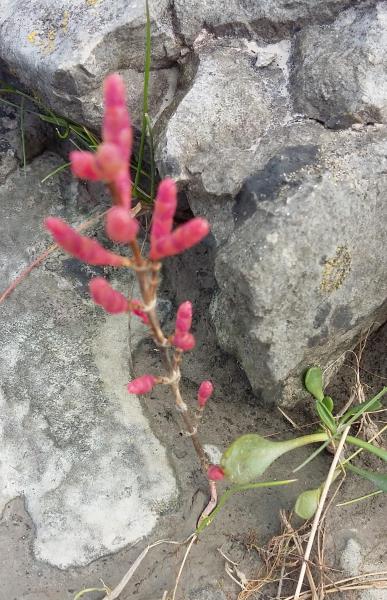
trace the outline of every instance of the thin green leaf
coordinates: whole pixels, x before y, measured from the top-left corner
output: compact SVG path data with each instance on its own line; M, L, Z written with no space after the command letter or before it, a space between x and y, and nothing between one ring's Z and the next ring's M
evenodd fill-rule
M351 418L347 421L347 413L343 415L342 419L339 421L340 425L346 425L346 426L350 425L357 420L360 416L366 412L375 405L376 405L379 400L385 395L387 391L387 387L384 387L378 394L368 401L361 404L353 414Z
M347 440L348 443L359 447L364 449L374 454L383 460L387 462L387 451L382 448L377 447L370 443L363 440L359 438L348 435Z
M243 484L235 486L226 491L220 498L216 508L212 512L210 515L201 520L197 527L196 532L198 534L202 532L207 526L211 524L215 517L224 506L229 499L235 494L239 492L243 492L252 489L256 489L270 487L275 487L287 485L297 481L297 479L292 479L290 480L274 481L253 483Z
M52 171L41 180L41 183L45 183L48 179L62 171L69 167L72 164L69 162L61 165Z
M89 588L82 590L75 595L73 600L78 600L84 596L86 594L94 592L104 592L106 593L108 591L107 588Z
M358 405L349 409L342 418L343 423L352 416L357 413L359 409L359 405ZM379 410L383 408L383 404L379 401L375 401L369 409L364 412L368 413L373 412Z
M20 110L20 105L15 103L11 101L9 101L4 98L0 97L0 102L1 102L6 105L10 106L19 110ZM31 114L34 114L40 117L40 113L37 112L27 108L25 108L25 112L27 112Z
M56 117L57 116L52 116L40 114L39 117L40 115L41 120L50 124L51 124L62 127L68 127L68 123L65 119Z
M329 430L333 433L337 432L337 427L336 422L333 416L327 408L324 403L317 400L316 403L316 410L321 420Z
M380 491L387 492L387 475L377 473L360 468L353 465L347 462L346 467L347 468L361 477L369 481Z
M142 124L140 144L137 169L134 184L134 189L137 189L139 183L145 147L145 143L147 130L147 123L146 116L149 112L148 107L149 85L151 60L151 27L149 5L148 0L146 0L146 40L145 59L144 76Z
M150 164L151 172L150 177L151 181L150 186L150 196L153 202L155 198L155 175L156 171L155 166L154 152L153 133L152 127L149 115L146 113L146 120L147 124L148 136L150 151Z
M304 461L291 472L295 473L300 470L317 457L329 444L331 440L329 439L328 439L315 451Z
M355 498L348 501L342 502L335 505L339 507L350 505L357 502L367 499L380 494L384 492L380 490L377 490L377 491L370 493L366 495Z
M25 98L23 97L21 98L20 111L20 128L21 138L22 160L22 164L23 168L24 176L26 175L26 157L25 134Z

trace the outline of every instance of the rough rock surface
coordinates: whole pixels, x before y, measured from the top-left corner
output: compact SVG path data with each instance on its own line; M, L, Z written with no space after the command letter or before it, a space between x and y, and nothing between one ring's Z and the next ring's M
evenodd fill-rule
M241 183L256 167L258 151L264 140L270 139L273 131L290 120L290 103L287 90L287 62L290 46L286 40L281 43L259 46L255 43L239 42L235 40L218 42L211 36L205 36L196 45L198 60L197 70L190 88L169 119L160 137L157 155L161 173L171 175L182 185L189 184L188 191L191 207L204 213L211 221L215 235L223 238L227 229L225 222L228 210L226 206L220 210L216 203L216 198L232 198L239 190Z
M32 0L27 3L22 0L2 1L0 20L0 55L11 72L53 108L75 120L96 128L101 118L101 84L106 74L111 71L120 71L127 81L129 100L134 120L138 125L142 101L145 34L145 2L137 0L73 0L69 2L46 0ZM156 115L172 99L177 77L175 62L180 53L180 45L174 34L168 0L159 0L152 5L152 70L150 94L152 114Z
M0 184L4 182L9 173L16 169L18 165L27 161L40 154L49 143L51 136L51 132L39 118L35 115L26 111L21 115L15 108L0 102Z
M295 0L291 2L284 0L230 0L226 2L220 0L172 0L180 32L188 42L192 43L203 28L220 35L248 35L266 40L281 39L304 24L317 23L323 23L330 20L342 10L358 2L351 0Z
M387 314L386 250L382 240L385 235L387 208L385 200L387 161L386 127L357 132L349 131L338 135L322 129L312 143L286 145L259 170L246 181L233 206L235 229L216 257L215 271L220 290L212 307L219 339L223 347L236 354L243 365L254 388L271 401L295 402L298 398L300 377L307 364L319 363L325 365L333 361L356 340L358 335L376 321L383 322ZM305 131L308 125L299 125Z
M295 109L304 115L322 121L327 127L345 127L353 123L387 122L387 2L382 2L373 7L353 9L346 11L331 25L306 27L296 36L293 58L294 71L291 78Z
M386 2L365 2L358 6L336 6L342 14L304 26L291 42L282 31L281 40L268 44L258 38L249 40L232 37L218 39L227 30L206 27L214 33L203 32L194 42L195 68L187 69L188 84L162 120L158 138L157 158L162 175L172 175L178 180L194 213L208 217L218 250L214 269L219 290L213 301L212 311L220 345L236 356L247 373L254 390L263 392L268 401L291 403L300 397L302 371L313 361L325 366L355 344L361 330L386 317L385 250L382 243L386 185L385 171L385 130L362 125L385 120L387 72L384 53ZM333 128L355 125L343 133L325 128L321 121ZM335 276L343 273L343 288L334 289ZM332 282L322 285L323 273Z
M157 164L162 175L174 176L186 194L192 212L208 216L217 247L216 274L219 291L212 306L220 344L239 358L255 390L272 390L267 397L285 400L295 396L299 373L312 359L325 364L344 349L352 347L360 330L377 318L383 319L384 288L379 287L376 300L366 288L376 293L365 272L366 257L358 271L351 252L360 254L369 235L374 245L380 222L372 222L372 212L383 218L382 200L385 187L382 142L383 131L376 128L361 131L361 125L386 120L386 2L373 0L297 0L293 2L236 0L228 3L204 0L163 0L152 5L152 75L151 104L155 130ZM88 125L97 126L101 115L100 84L107 71L119 70L126 79L135 122L139 122L144 58L145 19L144 0L78 0L68 4L37 0L27 3L6 1L0 16L0 58L23 83L43 96L50 106ZM324 302L314 261L304 251L303 239L313 240L322 223L333 215L341 224L343 242L335 238L335 222L319 247L322 270L340 262L341 252L351 267L349 280L353 288L345 303L350 314L336 336L334 311L344 303L340 290L330 291L330 310L319 308ZM257 240L279 232L291 243L298 267L292 274L298 287L305 270L312 269L315 288L289 296L284 291L291 288L285 254L263 262ZM296 210L307 214L308 201L314 193L321 200L321 212L301 223ZM258 201L260 207L273 206L275 231L268 232L260 210L254 210ZM294 221L286 220L279 207L295 198L303 198L291 214ZM0 173L14 169L14 158L5 151ZM354 211L344 221L344 212L352 202L358 207L362 193L363 213ZM323 125L333 128L346 127L354 123L360 131L327 132ZM259 275L259 286L246 275L246 265ZM238 287L246 278L251 310L246 309L245 286ZM241 338L251 332L252 347L244 348ZM379 265L370 281L385 277ZM220 318L223 308L234 311L228 320ZM360 166L354 176L343 163ZM250 252L248 261L241 260L243 245ZM376 250L379 261L384 264L383 245ZM358 230L366 222L368 230L360 240ZM337 174L336 159L342 162L344 170ZM325 329L312 325L325 321ZM342 246L351 248L349 259ZM237 321L242 314L240 330Z
M87 291L88 278L102 270L85 266L59 253L30 275L27 285L20 286L2 307L0 361L0 427L1 431L0 492L0 513L10 500L22 494L36 531L34 549L36 557L62 568L74 564L81 565L121 548L151 532L161 512L177 497L175 479L163 447L153 433L136 397L127 393L126 384L130 377L128 346L129 324L126 316L106 316L93 305ZM45 174L59 164L57 156L45 153L27 166L26 175L20 169L11 173L0 189L0 204L2 231L0 242L0 268L2 282L10 282L47 242L41 232L41 222L47 214L56 214L73 221L76 208L92 208L82 186L68 174L40 183ZM144 328L133 321L131 325L133 349L142 338ZM119 287L128 284L119 279L113 282Z

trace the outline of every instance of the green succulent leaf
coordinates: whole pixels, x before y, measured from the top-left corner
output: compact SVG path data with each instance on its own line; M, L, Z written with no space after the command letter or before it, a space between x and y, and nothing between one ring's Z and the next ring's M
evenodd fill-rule
M227 478L234 483L241 484L250 482L259 478L274 461L286 451L280 443L269 440L257 434L246 434L236 439L223 454L220 465L223 469Z
M303 519L307 520L313 517L318 507L319 502L321 494L321 488L319 488L303 491L298 497L294 509L297 515Z
M307 370L304 379L304 383L305 387L310 394L317 400L321 402L324 400L323 383L323 376L321 368L316 366L313 366Z
M333 399L329 396L324 396L322 402L329 412L332 413L333 411L334 405L334 403Z
M221 466L225 473L226 478L230 481L237 484L246 484L259 478L274 461L286 452L296 449L308 444L326 441L328 435L324 432L322 432L282 441L273 441L256 434L246 434L236 439L226 450L221 459Z
M365 470L348 463L349 464L344 465L351 471L355 473L361 477L371 482L377 489L387 493L387 475L383 474L376 473L371 471Z
M331 412L329 411L324 402L317 401L316 402L316 410L319 417L324 425L333 433L337 432L337 427L336 422Z

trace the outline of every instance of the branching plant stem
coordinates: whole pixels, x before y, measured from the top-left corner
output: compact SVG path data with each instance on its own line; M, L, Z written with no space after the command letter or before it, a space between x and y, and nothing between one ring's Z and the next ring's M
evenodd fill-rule
M170 386L175 402L176 407L180 414L187 434L191 440L206 478L209 465L209 461L198 434L196 420L183 398L180 387L181 374L180 365L182 358L182 352L172 346L162 330L156 309L157 292L159 281L158 273L161 267L161 263L149 261L143 257L137 241L135 240L130 245L132 250L136 273L144 306L144 310L147 314L149 319L149 328L153 339L158 347L166 374L165 383ZM208 516L217 505L217 494L215 482L209 480L210 496L209 503L202 513L201 518Z

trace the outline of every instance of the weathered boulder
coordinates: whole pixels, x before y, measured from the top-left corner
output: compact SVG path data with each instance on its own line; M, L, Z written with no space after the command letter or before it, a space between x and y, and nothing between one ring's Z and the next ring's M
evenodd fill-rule
M306 27L295 36L291 82L291 90L296 110L308 117L317 119L329 127L345 127L353 123L387 122L387 2L381 2L374 6L348 10L342 13L332 24L321 27L313 26Z
M158 136L157 160L162 174L176 177L194 213L208 217L216 243L215 274L219 289L211 307L220 346L237 357L255 390L272 402L294 403L300 394L302 372L311 361L325 366L355 344L361 330L386 317L385 250L379 242L386 213L382 197L387 188L385 174L385 129L361 127L363 122L383 120L387 76L382 53L386 2L367 2L345 11L352 2L334 8L343 13L336 18L331 4L324 5L331 18L314 13L308 24L290 42L287 38L271 43L218 36L232 30L211 25L210 15L205 25L215 33L202 32L192 45L196 61L189 71L185 94L178 96L162 120ZM341 132L325 129L321 122L337 127L357 122L355 129ZM271 19L289 7L276 2ZM356 118L354 106L363 103L363 118ZM174 3L182 21L183 3ZM257 12L271 3L253 3ZM313 11L318 6L302 3L303 9ZM224 22L231 19L225 9ZM369 87L365 98L365 81Z
M215 235L224 238L228 209L223 200L234 196L238 191L243 180L254 170L263 140L270 139L275 128L286 123L291 117L287 86L287 60L290 46L288 42L260 46L237 40L216 40L211 36L204 36L195 46L198 64L191 86L168 120L159 138L157 157L161 173L171 175L182 185L187 185L191 207L205 213L212 222ZM216 198L221 198L222 207L216 203Z
M145 2L136 0L75 0L70 3L64 3L60 0L32 0L27 3L22 0L3 0L0 18L0 56L13 74L52 108L76 121L97 128L101 117L101 85L106 74L111 71L120 71L127 81L129 102L134 120L138 125L141 112L145 45ZM173 98L177 78L176 60L180 53L181 44L174 34L168 0L159 0L152 5L152 67L150 93L151 112L155 116Z
M281 39L298 29L305 24L316 23L323 23L329 21L342 10L352 5L357 4L357 0L297 0L290 2L286 0L233 0L225 2L221 0L173 0L173 5L179 30L188 43L192 43L203 28L218 35L230 34L235 35L246 35L266 40Z
M210 220L217 250L215 269L219 292L213 302L213 317L221 346L238 357L256 391L265 390L267 398L292 402L299 389L299 373L312 360L325 365L343 350L353 346L362 327L383 316L384 289L381 283L377 297L374 282L383 275L382 247L374 248L384 210L381 199L385 184L382 130L361 125L386 120L386 67L384 53L386 2L346 0L285 2L236 0L232 3L200 1L164 0L151 5L153 58L152 63L151 110L155 125L156 159L161 175L175 176L194 214L202 214ZM98 128L101 114L101 84L106 71L119 70L127 82L130 105L137 125L140 117L144 55L145 23L144 1L75 0L69 9L46 0L33 0L28 4L6 1L0 17L0 58L25 85L37 91L51 107L86 124ZM0 176L15 168L15 157L5 151ZM379 258L377 263L366 276L366 248ZM338 290L320 280L336 281L336 270L345 275ZM341 132L325 130L354 124L360 129ZM322 237L317 234L327 222L332 223ZM358 233L367 222L367 232ZM376 216L372 224L371 206ZM33 19L21 18L32 13Z
M174 475L163 447L153 433L137 397L127 393L126 384L132 375L129 371L129 315L107 316L91 302L86 285L92 275L103 273L103 269L82 264L57 251L21 284L1 307L0 381L0 514L9 500L22 495L35 529L34 552L38 559L62 568L72 565L83 565L103 555L117 551L152 531L160 514L177 495ZM68 173L41 183L41 179L62 161L54 154L45 153L27 166L25 175L20 168L10 174L0 189L0 218L3 230L0 239L0 268L2 289L49 243L40 223L47 214L57 214L73 222L83 218L94 207L81 184ZM139 320L131 321L131 342L135 347L143 338L145 331ZM130 275L114 272L114 285L123 291L134 284Z
M384 322L387 315L387 294L385 230L387 207L385 200L387 185L387 127L367 128L360 132L330 133L321 127L319 132L314 126L314 142L295 145L288 142L260 169L246 180L232 207L236 228L218 252L215 268L219 291L214 300L212 310L219 341L223 347L237 356L244 368L254 389L267 400L292 404L300 398L302 370L309 364L318 363L325 367L354 345L360 334L375 324ZM305 131L310 126L306 124L301 126Z

